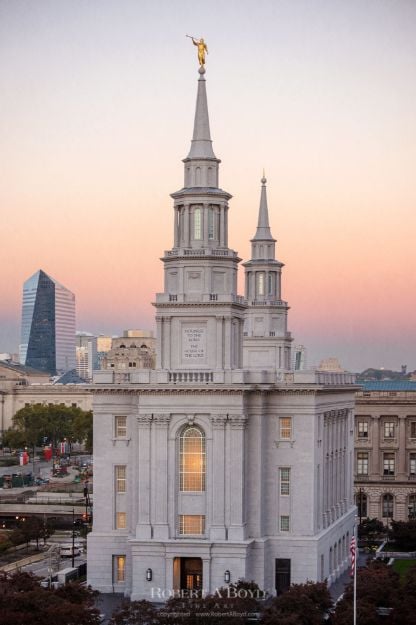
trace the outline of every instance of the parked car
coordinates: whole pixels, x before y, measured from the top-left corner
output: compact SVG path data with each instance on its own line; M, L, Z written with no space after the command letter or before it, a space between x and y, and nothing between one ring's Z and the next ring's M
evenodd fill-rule
M60 556L63 557L72 557L73 554L75 558L77 556L81 555L81 550L79 546L74 545L74 547L70 544L60 545Z

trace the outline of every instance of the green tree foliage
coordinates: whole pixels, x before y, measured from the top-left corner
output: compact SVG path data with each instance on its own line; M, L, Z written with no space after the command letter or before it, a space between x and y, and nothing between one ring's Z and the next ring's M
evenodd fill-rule
M407 550L411 551L416 550L416 520L413 519L406 522L402 521L396 521L392 520L391 525L391 529L389 532L389 539L393 541L397 545L400 550Z
M100 623L99 611L94 606L95 592L76 583L71 583L57 590L40 588L39 579L31 574L18 572L13 574L1 572L0 577L0 617L2 625L21 625L27 622L33 625L44 625L49 622L55 625L96 625Z
M272 601L264 610L260 621L262 625L308 625L321 625L325 614L332 606L333 603L326 582L308 582L304 584L293 584L288 591L273 599Z
M13 418L13 426L4 433L4 445L12 447L21 447L25 446L34 447L41 444L46 436L51 441L54 448L65 438L70 444L76 442L85 442L87 448L92 449L92 425L93 419L91 411L84 411L77 407L68 407L63 404L55 405L31 404L16 412Z
M375 518L364 518L358 528L358 539L374 538L386 532L386 529L382 522Z
M45 545L46 540L54 531L52 524L47 522L40 518L35 516L29 516L19 522L19 527L13 532L17 532L16 541L20 536L24 539L20 542L26 542L27 546L31 540L36 540L37 547L39 550L39 540L43 539Z

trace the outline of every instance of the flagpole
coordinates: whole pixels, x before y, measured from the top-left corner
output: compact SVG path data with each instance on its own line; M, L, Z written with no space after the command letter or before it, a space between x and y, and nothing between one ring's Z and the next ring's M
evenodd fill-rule
M357 589L357 559L358 553L357 530L357 525L355 522L354 529L354 541L355 545L354 564L353 588L353 625L356 625L357 621L356 601Z

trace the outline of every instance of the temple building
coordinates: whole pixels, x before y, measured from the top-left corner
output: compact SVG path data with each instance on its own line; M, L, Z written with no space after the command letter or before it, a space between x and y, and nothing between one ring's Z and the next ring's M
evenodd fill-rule
M282 263L276 259L276 242L270 231L266 181L263 176L257 227L252 243L252 258L245 263L246 288L245 297L237 292L238 253L229 247L228 214L231 195L219 186L219 160L213 152L207 104L205 68L200 66L193 136L189 153L184 160L184 185L173 194L173 247L163 255L164 289L155 299L157 330L156 369L127 369L122 381L111 369L94 373L94 524L88 539L88 584L102 592L121 592L133 599L165 600L173 591L203 589L206 593L242 578L253 581L272 594L284 591L291 583L327 579L331 584L346 569L355 513L353 501L354 376L344 372L293 370L291 352L292 338L287 328L289 306L282 298Z

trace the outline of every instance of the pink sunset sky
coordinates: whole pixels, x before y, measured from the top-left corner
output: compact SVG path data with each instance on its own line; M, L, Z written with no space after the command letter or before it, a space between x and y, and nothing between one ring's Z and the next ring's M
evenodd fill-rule
M279 0L205 2L146 0L3 0L0 4L0 130L1 134L0 351L18 351L22 283L40 268L77 294L77 329L116 335L126 328L154 328L153 293L162 290L163 271L159 256L173 245L173 209L170 194L183 186L183 159L188 152L192 130L198 73L195 48L185 34L205 37L209 48L206 77L214 151L221 160L220 186L231 193L229 245L248 260L251 236L255 233L262 169L266 170L271 228L277 241L277 257L284 263L283 296L290 303L289 326L297 342L306 345L310 365L335 355L345 367L358 371L370 366L416 369L415 331L416 283L416 3L412 0ZM243 293L243 270L239 290Z

